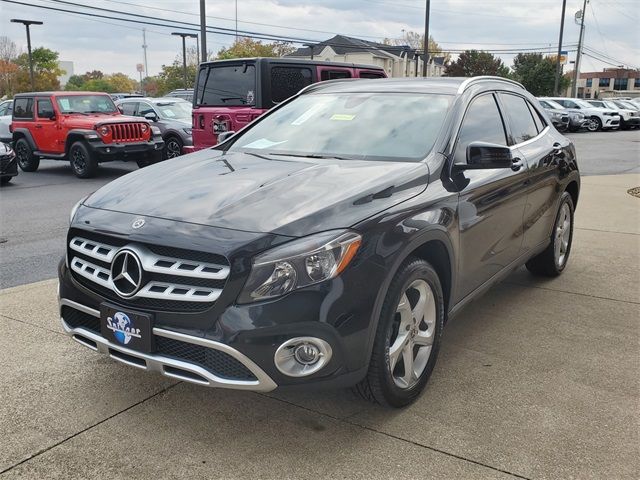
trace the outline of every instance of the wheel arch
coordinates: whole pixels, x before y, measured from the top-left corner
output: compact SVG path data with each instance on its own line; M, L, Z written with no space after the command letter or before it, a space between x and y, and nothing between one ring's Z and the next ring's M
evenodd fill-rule
M38 150L34 140L29 130L25 128L18 128L13 130L13 139L14 145L20 138L24 138L28 143L33 152Z
M575 180L571 180L567 185L565 189L571 196L573 203L575 209L576 207L578 202L579 194L579 186L577 181Z
M91 134L95 134L96 132L92 130L70 130L67 134L65 141L65 155L68 155L71 145L77 141L86 141L86 135Z

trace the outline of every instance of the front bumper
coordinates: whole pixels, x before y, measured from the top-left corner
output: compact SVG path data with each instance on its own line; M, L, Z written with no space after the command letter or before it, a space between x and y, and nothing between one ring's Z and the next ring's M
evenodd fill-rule
M620 125L621 117L619 116L606 116L605 115L604 120L603 128L618 128Z
M629 127L639 126L640 124L640 117L636 117L634 116L626 119L622 118L622 126Z
M18 175L18 169L17 160L15 156L7 158L0 158L0 177L13 177Z
M90 150L100 161L125 160L136 160L143 158L154 161L161 158L164 142L158 134L147 142L116 143L106 144L99 139L86 142Z
M181 343L197 345L229 356L239 362L253 374L254 378L245 380L224 378L193 362L186 361L159 354L149 354L130 349L109 341L97 333L94 328L88 327L90 323L80 326L71 326L61 314L61 321L64 332L82 345L127 365L139 368L146 371L159 373L165 376L205 386L267 392L277 388L275 382L259 367L247 357L238 351L224 344L217 342L160 328L153 328L153 335L171 339ZM63 298L59 300L60 306L78 312L94 317L99 322L100 312L81 304Z

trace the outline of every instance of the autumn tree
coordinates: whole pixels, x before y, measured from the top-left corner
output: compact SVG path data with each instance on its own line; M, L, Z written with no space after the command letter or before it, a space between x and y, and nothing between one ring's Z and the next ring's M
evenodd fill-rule
M382 43L387 45L398 46L408 46L413 49L422 51L424 47L424 35L413 31L405 31L402 38L384 38ZM430 57L439 56L444 56L448 58L448 54L443 53L442 49L432 36L429 36L429 41L428 48Z
M76 91L94 91L111 93L122 92L133 92L136 88L136 82L132 79L123 73L115 73L108 76L99 70L95 70L81 75L72 75L65 86L65 90Z
M58 78L66 72L59 67L58 59L59 53L44 47L39 47L32 50L35 90L37 91L56 90L60 88L60 84ZM16 79L15 92L22 92L31 90L29 63L29 58L27 53L22 53L16 58L15 63L18 67L18 71L16 75Z
M509 77L509 70L500 59L488 52L473 50L466 50L454 61L449 64L446 69L445 76L454 77L469 77L481 75L489 75L505 77Z
M295 49L289 42L280 42L266 43L246 37L242 37L234 42L230 47L220 49L217 55L217 59L227 59L253 57L280 57L293 52Z

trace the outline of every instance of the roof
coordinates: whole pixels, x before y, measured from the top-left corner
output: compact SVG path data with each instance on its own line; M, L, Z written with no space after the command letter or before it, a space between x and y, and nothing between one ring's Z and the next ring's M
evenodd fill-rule
M84 95L110 95L110 94L103 92L79 91L45 91L43 92L27 92L15 94L14 98L25 96L42 96L63 95L67 96Z
M329 39L318 43L312 46L314 55L320 55L326 46L330 46L336 53L341 55L346 53L359 52L365 51L400 56L403 52L413 50L409 45L401 46L389 45L360 39L343 35L337 35ZM306 57L311 55L311 47L303 47L288 55L292 57Z
M319 65L345 67L360 68L383 70L382 67L374 65L339 62L330 62L313 59L314 60L284 57L252 57L250 58L241 58L211 61L200 64L200 66L205 65L215 65L228 63L230 64L253 61L258 62L271 62L281 64L290 64Z
M499 77L488 76L470 77L471 78L461 77L415 77L372 79L355 79L332 80L313 84L305 88L305 92L319 91L328 92L395 92L418 93L431 93L455 95L463 93L469 86L480 84L518 89L525 89L522 85L512 80Z

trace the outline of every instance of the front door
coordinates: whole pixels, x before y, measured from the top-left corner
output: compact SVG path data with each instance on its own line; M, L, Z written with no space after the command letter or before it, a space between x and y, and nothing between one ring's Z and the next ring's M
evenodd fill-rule
M459 229L459 280L458 285L459 299L463 298L515 260L520 256L523 239L523 214L526 200L527 174L526 164L523 159L512 169L463 170L461 174L465 177L462 185L466 184L459 195L458 215ZM472 142L478 141L507 146L505 125L494 95L487 93L474 98L465 113L454 152L454 164L465 164L467 146ZM519 154L516 149L513 154L517 159Z
M56 120L54 107L50 98L36 98L36 117L34 127L32 131L32 135L39 151L49 153L64 153L64 142L60 138L58 124Z

